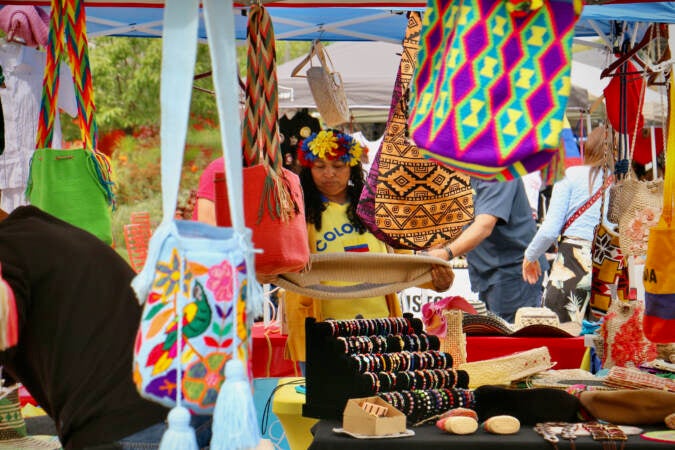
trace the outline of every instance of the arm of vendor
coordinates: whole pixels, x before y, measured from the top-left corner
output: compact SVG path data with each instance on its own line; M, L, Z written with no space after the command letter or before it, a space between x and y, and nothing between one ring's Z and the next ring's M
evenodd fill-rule
M434 248L428 251L429 255L438 257L446 260L450 260L454 257L463 255L470 251L476 247L491 234L499 218L489 214L480 214L475 217L473 222L452 242L442 247Z

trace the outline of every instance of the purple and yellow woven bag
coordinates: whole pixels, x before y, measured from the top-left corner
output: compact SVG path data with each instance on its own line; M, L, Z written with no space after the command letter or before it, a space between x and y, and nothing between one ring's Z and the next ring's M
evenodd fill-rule
M427 157L481 179L509 180L544 167L557 152L570 85L571 51L574 26L582 10L582 0L543 0L528 2L520 0L428 0L422 32L417 71L412 87L412 109L409 121L411 136Z

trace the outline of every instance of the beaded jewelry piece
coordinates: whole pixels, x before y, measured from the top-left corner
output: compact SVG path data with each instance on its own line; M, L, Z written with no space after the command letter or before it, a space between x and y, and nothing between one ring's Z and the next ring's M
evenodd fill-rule
M616 443L617 441L621 442L620 450L623 450L627 436L618 426L611 424L603 424L596 422L588 422L583 424L584 428L591 433L592 440L602 441L603 450L616 450Z
M559 440L557 436L553 430L551 425L547 423L538 423L534 428L535 432L540 435L548 442L552 445L555 450L558 450L557 444Z

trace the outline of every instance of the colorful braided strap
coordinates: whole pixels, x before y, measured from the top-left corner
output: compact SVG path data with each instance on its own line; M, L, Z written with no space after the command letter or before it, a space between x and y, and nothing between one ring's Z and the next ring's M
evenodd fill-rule
M250 166L263 163L267 171L263 195L259 208L259 219L264 213L265 207L273 219L290 220L294 215L298 208L283 178L282 169L282 160L278 124L278 85L276 72L275 41L272 20L266 9L260 5L252 5L249 12L248 29L248 56L245 109L242 143L245 165Z

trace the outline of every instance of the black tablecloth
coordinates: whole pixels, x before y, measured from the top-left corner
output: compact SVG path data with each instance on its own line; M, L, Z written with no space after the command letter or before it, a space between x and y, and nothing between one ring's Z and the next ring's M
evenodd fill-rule
M346 435L334 433L332 429L341 427L341 422L322 420L312 428L314 439L308 450L381 450L404 449L417 450L449 448L479 450L483 449L516 450L540 449L553 450L553 446L532 430L532 427L522 427L518 434L502 436L489 434L480 429L475 433L470 435L452 435L442 432L432 425L427 425L414 428L415 435L410 437L391 439L356 439ZM661 448L659 449L673 448L673 444L660 443L643 439L636 435L630 436L625 445L625 450L648 449ZM603 450L602 444L586 436L575 439L576 450ZM571 449L568 441L561 439L558 445L558 450ZM644 431L651 431L665 428L644 427ZM617 443L616 449L620 450L621 444Z

